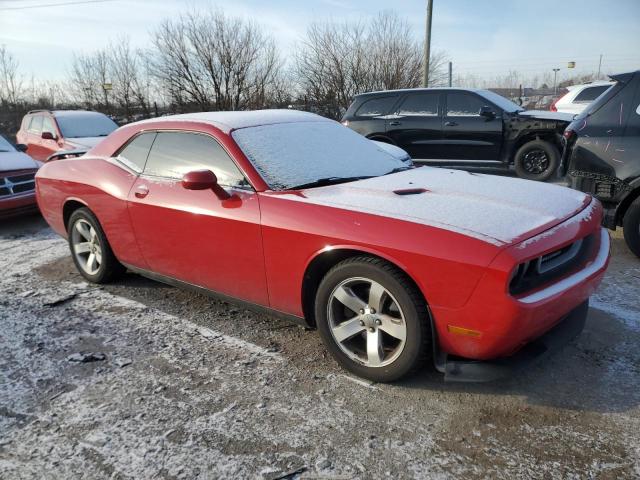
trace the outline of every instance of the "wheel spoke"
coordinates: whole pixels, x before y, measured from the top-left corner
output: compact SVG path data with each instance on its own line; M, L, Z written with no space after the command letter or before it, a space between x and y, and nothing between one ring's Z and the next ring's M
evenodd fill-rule
M334 337L338 342L342 342L362 332L366 328L360 324L360 318L353 318L355 319L348 320L333 328L332 330Z
M97 249L95 252L95 255L98 266L102 263L102 256L101 251Z
M95 270L96 266L96 257L94 253L92 253L88 256L86 264L88 272L92 272Z
M378 328L393 337L402 341L406 340L406 328L401 319L396 319L388 315L379 315L378 317L382 322Z
M97 236L95 229L92 227L91 226L89 230L90 238L91 242L96 243L96 234Z
M90 252L91 246L90 242L82 242L74 245L74 250L76 254L81 254Z
M382 297L386 291L384 287L378 283L372 281L369 293L368 305L374 309L379 312L382 310Z
M383 353L382 349L381 336L377 329L372 332L370 331L367 332L367 358L369 366L375 367L380 365L383 360Z
M334 292L333 296L340 302L355 313L359 313L360 310L364 309L366 305L365 302L358 298L351 289L347 287L342 286Z
M88 241L92 241L92 239L88 225L86 224L82 221L78 221L76 224L76 229L84 239Z

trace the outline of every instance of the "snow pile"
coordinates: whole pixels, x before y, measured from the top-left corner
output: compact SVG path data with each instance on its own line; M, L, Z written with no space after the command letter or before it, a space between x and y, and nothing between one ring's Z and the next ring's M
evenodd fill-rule
M233 131L232 136L269 185L275 189L285 189L329 177L377 176L385 174L395 169L405 167L404 163L385 152L369 140L335 122L319 121L317 122L287 123L254 127Z

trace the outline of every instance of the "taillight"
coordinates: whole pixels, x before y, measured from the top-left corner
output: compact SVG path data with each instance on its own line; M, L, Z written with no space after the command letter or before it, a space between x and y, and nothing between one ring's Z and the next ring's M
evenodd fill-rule
M565 140L569 141L576 135L575 131L569 128L567 128L563 133L563 138L564 136Z
M550 111L557 112L556 102L557 103L559 99L559 98L552 102L552 104L550 106Z

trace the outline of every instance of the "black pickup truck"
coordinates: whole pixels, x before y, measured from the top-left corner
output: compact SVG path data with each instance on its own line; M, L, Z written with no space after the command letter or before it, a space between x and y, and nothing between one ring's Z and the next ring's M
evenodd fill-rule
M430 88L383 91L357 95L342 120L344 125L371 139L396 145L407 151L416 164L425 163L437 165L468 167L500 167L509 168L512 164L520 177L535 180L547 180L556 172L559 165L563 131L573 118L572 114L541 111L526 111L516 104L488 90L452 88Z
M640 258L640 70L611 76L615 84L588 106L567 128L564 133L566 144L563 155L562 171L567 173L567 178L573 188L595 195L603 204L605 211L604 225L612 230L622 225L626 242L631 250Z

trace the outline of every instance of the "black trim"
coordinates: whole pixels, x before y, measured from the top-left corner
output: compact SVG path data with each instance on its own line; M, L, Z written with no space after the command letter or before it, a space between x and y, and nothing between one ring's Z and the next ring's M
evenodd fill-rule
M179 288L191 291L221 300L226 302L235 304L244 308L258 313L272 315L308 328L314 328L305 318L283 312L261 305L250 302L218 292L180 280L133 266L129 264L123 263L126 268L134 273L141 275L150 279L156 281Z

